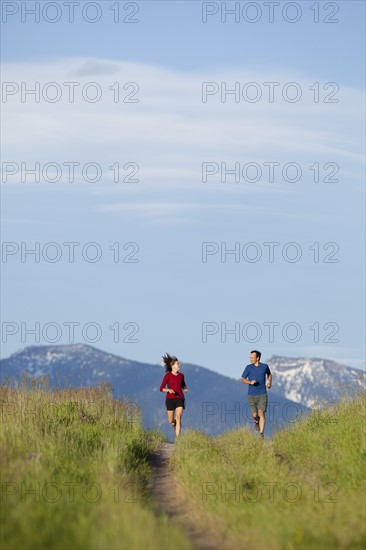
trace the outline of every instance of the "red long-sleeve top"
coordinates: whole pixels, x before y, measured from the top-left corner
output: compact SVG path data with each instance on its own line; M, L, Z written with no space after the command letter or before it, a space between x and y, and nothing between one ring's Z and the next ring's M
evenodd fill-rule
M168 399L180 398L184 398L183 390L186 386L183 373L178 372L175 376L172 372L168 372L164 377L160 387L160 391L162 392L164 388L168 385L168 389L173 389L175 393L173 394L167 392L166 397Z

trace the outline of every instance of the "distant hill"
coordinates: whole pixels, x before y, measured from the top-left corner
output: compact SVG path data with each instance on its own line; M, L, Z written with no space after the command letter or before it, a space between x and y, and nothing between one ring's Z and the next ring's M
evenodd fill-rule
M160 365L131 361L84 344L50 346L28 346L14 353L10 357L0 361L0 381L19 381L22 371L36 377L43 375L48 375L52 387L61 387L72 386L76 387L95 386L101 381L111 382L114 397L126 397L140 406L143 412L145 428L159 427L167 434L172 435L172 430L166 421L165 396L158 390L165 371ZM267 361L273 370L274 378L273 388L268 392L269 398L266 433L270 434L285 424L294 421L308 411L308 407L317 399L334 400L338 398L340 389L338 383L355 381L360 371L330 361L319 359L292 359L274 356ZM181 370L185 375L189 392L186 396L186 408L183 420L183 427L197 428L211 435L217 435L251 421L251 417L247 402L247 389L241 382L196 365L182 363Z
M266 361L272 369L276 391L280 393L282 397L303 405L307 407L311 407L317 402L321 402L334 403L338 401L342 392L347 392L352 394L356 388L365 385L365 372L330 360L315 358L291 358L279 356L272 356Z

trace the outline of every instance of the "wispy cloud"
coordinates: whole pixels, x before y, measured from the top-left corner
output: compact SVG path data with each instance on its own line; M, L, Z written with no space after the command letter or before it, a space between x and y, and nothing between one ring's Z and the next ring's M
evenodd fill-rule
M359 191L363 183L363 124L359 114L363 109L363 92L357 89L341 88L339 104L313 103L311 94L306 95L307 99L296 104L264 101L255 104L230 102L224 103L217 99L203 103L201 99L202 81L227 82L228 89L235 82L291 82L296 78L304 93L312 83L307 75L252 73L232 69L225 71L215 69L212 73L180 72L146 64L104 59L58 58L52 61L27 63L11 62L3 63L3 81L26 82L30 90L37 83L57 82L64 93L58 103L35 102L31 96L22 104L18 95L9 98L3 106L3 127L8 140L3 149L3 159L18 162L40 163L77 161L80 165L93 161L103 167L103 178L98 184L88 185L82 180L80 167L75 169L75 186L86 185L88 194L96 200L89 203L90 211L103 213L123 212L138 216L143 213L153 220L174 211L176 223L179 217L186 220L199 211L204 215L250 208L277 217L279 211L272 202L296 195L302 201L308 180L298 185L277 181L275 185L267 179L266 172L260 183L237 183L229 177L223 186L219 178L202 183L202 162L225 163L231 169L235 163L296 162L310 173L309 167L315 162L337 162L341 165L343 181L348 183L342 189L343 196L351 189ZM113 184L111 166L115 162L124 163L133 162L139 166L138 184L121 183ZM122 86L127 82L139 83L138 103L114 103L111 88L117 82ZM93 105L81 99L80 91L88 82L97 82L103 92L101 100ZM305 215L292 207L280 215L298 219L311 216L310 202ZM68 89L62 83L76 81L81 84L76 88L74 104L67 101ZM250 193L261 204L247 202ZM61 182L69 175L66 169Z
M265 101L254 104L229 102L223 103L217 98L206 103L201 102L201 86L203 81L227 82L228 88L233 83L280 81L284 83L294 80L294 74L272 75L258 73L254 75L241 71L213 72L209 74L183 73L139 63L109 61L101 59L62 58L53 63L3 63L3 81L26 82L30 89L34 82L44 83L54 81L61 85L63 93L62 99L54 104L43 102L35 103L30 96L26 103L20 104L18 96L10 97L3 107L3 123L7 133L6 158L68 158L77 149L79 157L104 160L116 157L135 158L149 166L158 167L160 180L169 175L172 168L177 162L189 172L203 161L215 160L219 161L289 159L337 158L352 162L363 162L362 131L359 114L363 109L363 95L361 90L345 88L340 91L340 103L336 105L337 117L334 116L335 104L313 103L310 92L307 99L296 104L282 102L271 104ZM110 87L115 83L137 82L139 104L114 103ZM80 98L80 89L89 81L97 81L104 92L100 102L91 105ZM67 88L62 83L76 80L81 84L76 89L76 100L72 105L66 101ZM298 82L307 92L312 83L308 78L298 76Z

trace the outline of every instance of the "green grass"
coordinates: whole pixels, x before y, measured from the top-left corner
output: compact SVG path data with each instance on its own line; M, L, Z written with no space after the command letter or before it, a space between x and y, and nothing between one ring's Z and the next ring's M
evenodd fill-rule
M144 432L141 422L141 412L135 405L112 398L109 386L51 391L45 381L24 381L20 390L1 385L2 418L0 435L1 451L1 548L5 550L86 549L191 549L191 543L176 524L154 511L150 495L151 481L148 457L163 439L160 432ZM187 431L178 438L173 456L172 467L180 483L179 496L187 501L195 524L224 541L226 548L303 550L360 549L365 547L365 394L354 398L344 398L338 405L317 411L263 442L247 428L232 431L218 437L210 437L197 431Z
M365 437L365 396L361 395L354 399L343 399L338 405L315 412L299 421L296 425L279 432L270 440L261 441L253 432L246 428L235 430L213 438L196 431L188 431L179 438L173 456L174 471L197 519L203 528L212 529L212 524L230 548L273 549L365 549L365 460L366 456Z
M169 524L166 518L154 513L149 497L150 479L148 455L155 450L162 437L158 432L145 432L141 425L141 411L129 403L112 399L108 387L70 389L50 391L44 381L27 383L23 381L22 389L12 389L4 385L0 387L2 407L1 436L1 546L2 550L85 549L190 549L190 543L180 530Z

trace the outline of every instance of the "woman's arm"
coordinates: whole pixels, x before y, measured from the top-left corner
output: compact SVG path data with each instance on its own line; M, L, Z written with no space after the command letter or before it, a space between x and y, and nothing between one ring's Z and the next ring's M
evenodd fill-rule
M160 387L160 392L166 393L170 392L169 391L166 387L168 380L167 373L164 377Z
M184 375L183 374L182 384L182 388L185 393L189 392L188 391L188 389L185 383Z

